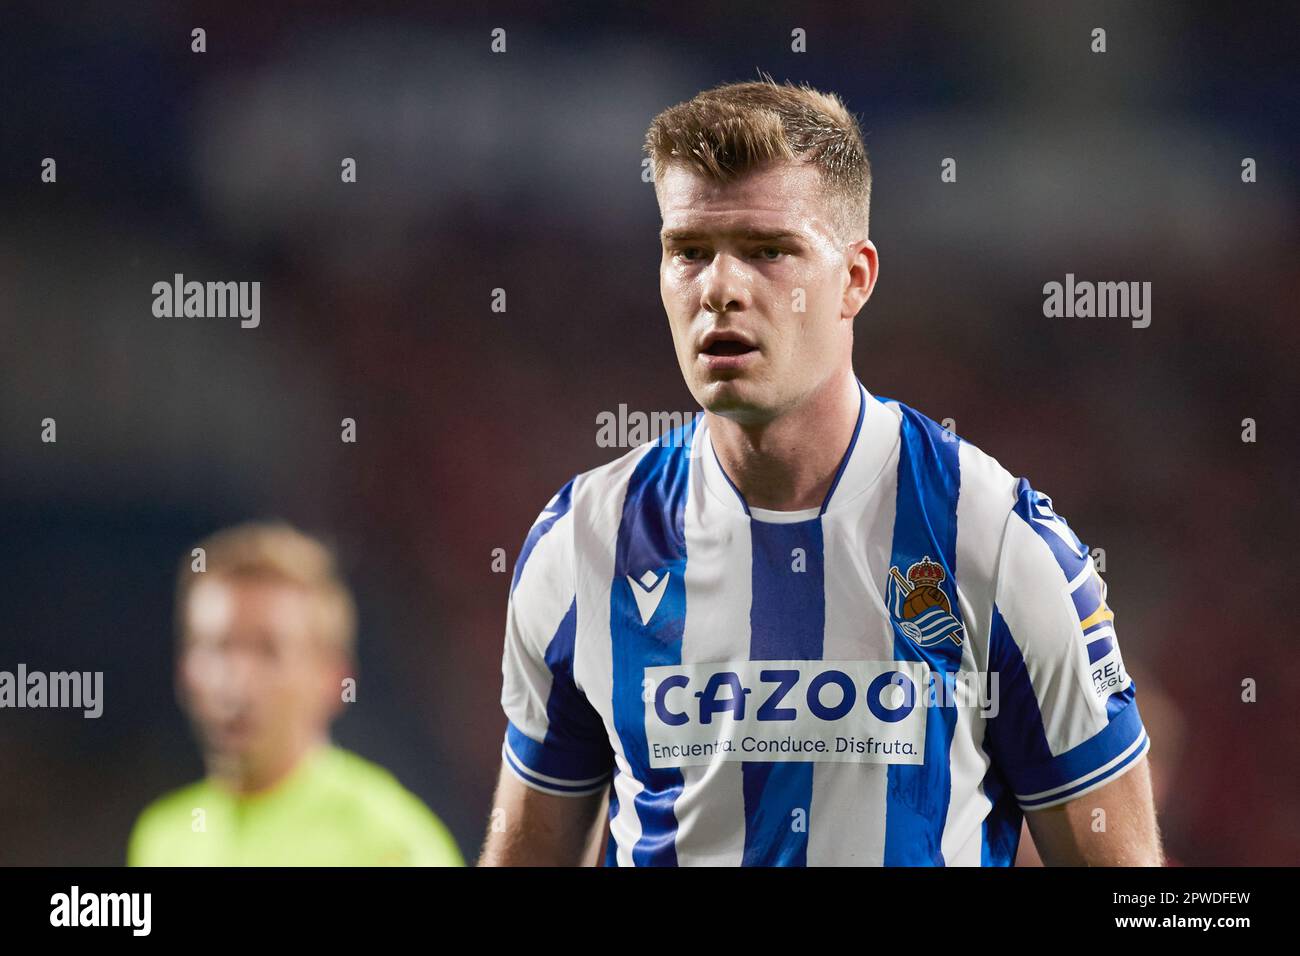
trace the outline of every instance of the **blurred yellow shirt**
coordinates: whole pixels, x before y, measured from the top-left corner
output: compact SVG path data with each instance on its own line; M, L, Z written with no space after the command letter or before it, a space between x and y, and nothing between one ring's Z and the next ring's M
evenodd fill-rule
M464 866L463 856L447 829L432 811L382 767L332 744L323 745L308 754L287 777L271 789L251 796L237 796L206 779L167 794L151 803L138 818L129 840L127 862L131 866Z

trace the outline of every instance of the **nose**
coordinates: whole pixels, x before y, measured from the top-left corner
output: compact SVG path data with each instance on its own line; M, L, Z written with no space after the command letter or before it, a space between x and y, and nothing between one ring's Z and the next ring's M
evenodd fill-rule
M709 266L704 282L701 304L705 311L720 314L730 311L739 311L747 306L748 291L739 266L734 257L720 252Z
M247 653L227 652L213 662L206 675L206 682L213 701L223 712L238 712L244 710L255 693L257 665Z

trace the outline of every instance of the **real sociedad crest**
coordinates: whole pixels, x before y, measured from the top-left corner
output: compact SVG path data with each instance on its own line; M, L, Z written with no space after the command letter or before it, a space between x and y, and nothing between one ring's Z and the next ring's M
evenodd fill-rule
M932 561L927 554L922 560L909 566L905 580L897 566L890 568L887 584L888 602L893 623L913 642L924 647L930 647L949 639L957 646L961 645L964 632L962 624L953 616L949 598L940 586L947 576L941 565Z

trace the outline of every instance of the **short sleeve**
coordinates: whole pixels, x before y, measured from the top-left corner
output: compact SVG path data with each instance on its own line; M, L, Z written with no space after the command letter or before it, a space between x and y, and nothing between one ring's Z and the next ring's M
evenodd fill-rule
M603 722L575 681L574 667L578 605L573 572L572 481L554 497L531 528L516 564L508 605L503 664L502 706L508 720L503 750L504 763L528 786L555 795L578 796L602 790L613 768L613 755Z
M1135 700L1136 687L1124 669L1112 612L1106 601L1106 589L1088 549L1053 509L1051 499L1021 479L1003 532L990 631L989 670L996 674L996 712L987 725L987 741L992 758L1009 781L1022 810L1040 809L1066 803L1116 778L1136 764L1150 746Z

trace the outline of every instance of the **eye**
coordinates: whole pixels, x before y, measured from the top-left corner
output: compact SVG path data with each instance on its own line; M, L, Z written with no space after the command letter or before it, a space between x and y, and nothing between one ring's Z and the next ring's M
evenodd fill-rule
M702 253L703 250L698 247L682 247L674 254L679 258L689 261L701 261L690 254L692 253Z
M783 250L777 247L763 247L758 250L759 256L767 261L777 261L781 256L785 254Z

